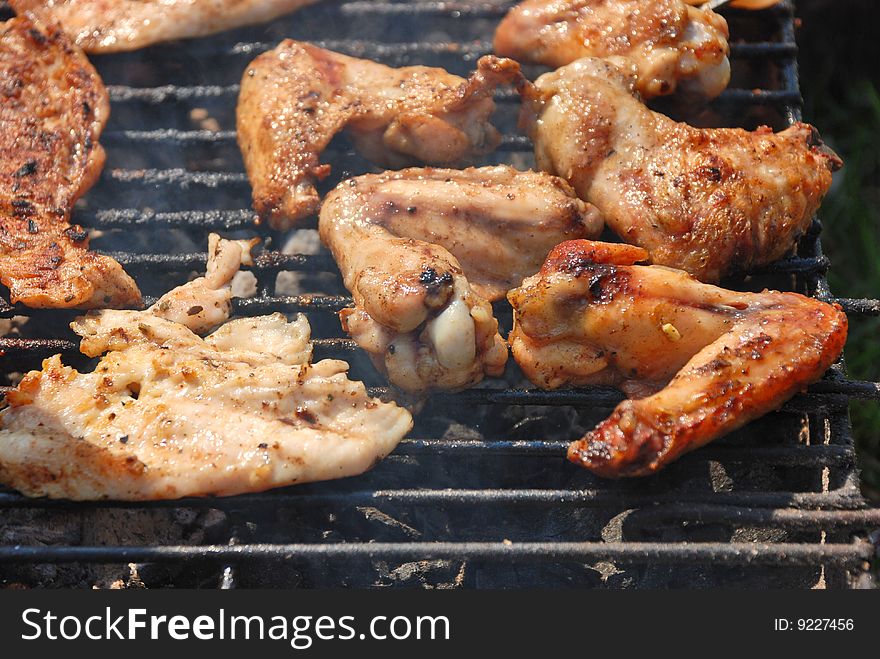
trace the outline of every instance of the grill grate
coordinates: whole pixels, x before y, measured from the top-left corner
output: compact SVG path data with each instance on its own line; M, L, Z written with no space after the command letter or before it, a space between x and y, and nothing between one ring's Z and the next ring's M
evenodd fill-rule
M239 497L141 503L79 503L30 499L0 489L0 581L74 586L134 574L147 585L244 586L286 585L549 586L631 587L741 585L802 587L863 585L875 549L864 533L880 525L880 511L868 508L861 497L848 415L850 398L880 400L880 383L848 380L842 360L818 383L774 413L726 439L687 456L656 477L636 482L607 482L564 462L566 442L601 418L622 398L618 391L600 388L548 392L526 389L516 369L476 390L433 395L418 417L414 435L371 472L360 477ZM93 246L118 258L151 299L203 268L208 230L244 236L253 231L250 191L235 142L234 107L242 69L256 55L288 36L393 65L424 63L465 75L491 46L487 40L511 2L325 1L269 25L140 52L93 58L111 93L113 115L102 139L109 157L100 183L80 203L74 219L97 231ZM253 268L256 292L235 301L235 313L306 312L316 338L316 358L343 357L375 395L392 395L351 340L343 337L334 313L351 302L327 252L313 248L314 224L297 232L285 249L285 237L261 228L266 247ZM697 122L750 127L766 122L778 129L800 118L793 8L785 3L761 12L725 11L737 42L732 45L734 82ZM60 351L68 364L84 363L65 324L75 313L25 310L0 300L0 317L13 319L16 329L0 341L2 373L38 368L41 359ZM830 264L820 244L821 223L816 219L794 255L732 286L794 289L840 305L851 315L880 315L880 301L833 297L824 276ZM533 165L529 141L515 134L516 96L500 91L497 125L507 134L500 150L483 162ZM325 156L334 168L327 186L370 169L343 140L335 140ZM510 310L498 305L499 318L509 326Z

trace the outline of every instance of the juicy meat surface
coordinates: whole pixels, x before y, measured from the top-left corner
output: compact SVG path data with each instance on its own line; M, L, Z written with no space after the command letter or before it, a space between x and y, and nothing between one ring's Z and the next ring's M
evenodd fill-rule
M184 326L196 334L203 335L220 326L228 319L232 308L232 291L230 283L242 265L254 265L250 251L260 239L242 240L226 240L215 234L210 234L208 242L208 255L206 274L173 289L164 295L147 311L155 315Z
M764 126L753 132L732 128L702 129L679 123L644 106L632 88L632 79L609 63L587 57L524 86L523 124L533 137L538 167L566 177L581 198L597 206L608 224L624 241L646 248L654 263L684 269L702 281L715 282L727 275L749 271L785 256L809 224L842 161L823 146L814 128L800 122L776 134Z
M306 5L312 4L318 0L10 0L10 4L17 13L29 12L46 22L60 23L69 36L88 53L105 53L135 50L160 42L207 35L240 26L265 22Z
M99 499L140 500L248 493L279 486L356 475L370 468L391 451L412 426L411 414L396 405L369 398L362 383L347 380L348 363L329 359L311 365L310 327L304 316L290 323L280 314L229 321L203 339L186 325L201 331L216 322L189 313L187 324L175 321L185 299L207 309L223 310L232 275L239 269L233 258L246 256L247 246L214 239L209 275L165 296L149 311L93 311L70 325L82 338L81 351L90 356L105 354L92 373L80 373L62 364L58 355L44 361L42 371L32 371L7 397L9 407L0 413L0 481L30 496L90 500Z
M565 181L542 173L520 172L505 165L465 170L413 169L358 177L342 183L327 198L321 210L319 228L322 241L330 248L341 270L346 287L353 293L355 306L340 312L343 326L397 387L411 391L439 388L461 388L477 383L485 374L500 375L508 355L490 304L539 268L550 249L564 239L599 235L603 224L593 208L578 199Z
M513 8L501 22L495 34L494 52L524 62L540 63L557 68L587 56L606 59L637 76L637 88L644 99L680 92L689 97L713 98L726 88L730 77L728 29L725 19L711 10L687 6L682 0L526 0Z
M635 476L652 474L686 452L699 447L776 408L820 377L842 352L847 334L847 318L839 307L789 292L740 293L698 282L686 273L661 266L633 265L647 258L647 253L637 247L580 240L563 243L553 250L539 273L508 295L514 310L514 328L510 337L513 356L529 378L541 388L608 384L622 389L630 395L606 420L569 447L569 459L604 477Z
M288 228L300 220L316 213L321 201L314 184L329 175L330 167L320 162L320 155L335 135L345 129L360 154L380 166L396 169L415 164L450 165L468 162L495 149L501 137L489 121L494 110L493 92L499 84L522 78L517 63L489 56L479 59L476 72L467 80L435 67L412 66L395 69L373 61L355 58L287 39L276 48L257 57L244 72L237 110L238 139L253 191L254 207L261 219L278 229Z
M0 218L0 281L10 289L11 301L34 307L103 307L140 306L140 290L115 260L88 251L88 235L81 227L68 224L72 204L96 182L104 162L104 152L97 140L109 114L108 94L95 70L81 51L55 27L47 27L26 17L19 17L0 24Z

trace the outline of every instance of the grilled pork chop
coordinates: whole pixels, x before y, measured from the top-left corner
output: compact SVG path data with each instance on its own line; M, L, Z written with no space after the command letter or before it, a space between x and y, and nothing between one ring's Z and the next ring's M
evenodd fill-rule
M540 271L507 296L514 308L514 329L509 337L514 357L531 381L544 388L606 384L621 388L632 397L619 404L610 417L569 448L569 459L605 477L634 476L652 474L684 453L701 446L778 407L809 384L819 379L842 351L847 335L847 317L838 307L796 294L779 292L741 293L701 283L686 273L661 266L633 265L649 255L635 246L576 240L556 246Z
M84 54L56 27L47 27L27 17L18 17L0 25L0 160L0 281L10 288L12 301L35 307L111 307L140 306L142 297L136 285L115 260L88 251L88 234L80 227L68 223L73 202L94 184L103 166L104 152L97 140L109 114L108 93Z
M398 406L369 398L362 383L346 379L347 363L329 359L311 365L310 326L303 316L290 323L280 314L228 321L203 340L190 327L203 332L225 318L229 308L229 283L240 262L247 259L247 245L212 237L208 275L171 292L146 311L103 310L78 318L71 326L82 338L81 350L90 357L106 353L92 373L81 373L63 365L58 355L46 360L41 371L32 371L7 398L9 407L0 413L0 481L30 496L91 500L95 499L144 500L209 495L232 495L299 483L354 475L365 471L390 452L412 426L411 414Z
M103 53L135 50L155 43L183 38L203 36L240 26L265 22L318 0L10 0L9 4L19 13L30 12L47 22L58 22L75 42L88 53Z
M275 49L257 57L246 70L242 80L237 112L238 139L253 191L254 208L273 228L284 229L317 212L321 201L314 184L328 176L331 167L320 162L320 156L333 137L345 128L361 155L381 166L394 169L416 164L450 165L468 162L496 148L501 136L489 121L495 108L493 92L500 83L518 81L522 76L517 63L489 56L479 59L476 71L467 81L442 69L419 66L392 68L376 62L351 57L287 39Z

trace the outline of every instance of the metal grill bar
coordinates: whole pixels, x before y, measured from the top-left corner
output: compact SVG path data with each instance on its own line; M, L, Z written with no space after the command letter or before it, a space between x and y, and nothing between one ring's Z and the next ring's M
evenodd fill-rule
M267 250L259 255L253 270L257 272L268 270L307 270L313 272L336 272L335 261L326 253L316 255L286 254ZM136 267L141 265L156 266L169 270L203 269L207 261L207 253L165 254L117 252L108 252L122 264ZM751 275L784 274L804 274L825 272L829 266L828 258L823 257L794 257L783 259L752 271ZM133 209L119 212L109 211L113 220L121 227L127 226L129 216L134 223L144 224L157 215L149 212L141 213ZM203 218L211 220L231 218L238 220L243 219L249 211L234 211L216 212L196 212L186 219L194 223ZM171 217L178 220L184 217L183 213L175 213ZM865 307L870 311L874 307Z
M166 85L151 88L133 87L125 85L108 85L107 89L112 103L138 102L155 104L159 104L175 101L219 97L236 97L239 91L239 84L222 86L214 85L196 85L192 86L178 85Z
M420 18L446 17L457 18L502 18L514 3L503 0L496 2L473 3L438 1L396 2L368 1L347 2L339 8L340 13L357 15L370 14L401 16L416 16ZM784 16L790 8L784 5L766 8L764 12L768 14L780 14ZM724 11L726 15L744 14L747 10L727 7Z
M127 87L123 85L110 85L110 100L115 103L135 102L159 105L171 101L207 99L217 97L229 97L234 100L238 95L239 85L229 85L221 87L216 85L168 86L150 88L138 87ZM800 102L802 97L796 92L773 89L726 89L711 102L715 105L731 105L735 104L748 105L787 105ZM495 101L499 103L515 103L519 101L519 96L516 92L506 89L499 89L495 94ZM102 139L114 139L114 132L103 134ZM126 131L134 135L139 131Z
M93 213L82 213L78 216L84 225L92 227L125 229L129 228L174 226L210 229L252 229L255 223L255 213L250 209L200 211L192 210L165 212L158 212L148 209L126 208L100 210ZM205 255L200 255L199 259L206 259Z
M845 466L853 464L856 455L849 447L835 446L822 446L798 448L757 446L719 446L709 447L689 457L690 460L712 461L743 461L756 459L768 464L792 466ZM513 455L560 458L564 455L569 443L565 441L521 440L497 440L493 441L442 439L406 439L401 442L396 450L395 455L432 455L436 454L479 455L498 453Z
M733 543L696 543L671 545L667 543L609 543L587 542L530 543L450 542L424 543L409 543L205 545L200 546L132 547L0 547L0 561L17 562L71 562L112 563L175 562L189 560L228 562L244 559L274 559L288 561L315 559L358 559L412 561L439 559L505 562L528 561L565 561L588 562L612 560L616 563L709 563L725 565L812 565L819 563L854 567L875 557L874 547L866 542L847 544Z
M157 169L150 168L138 170L110 169L103 175L116 182L123 183L140 183L145 185L168 184L174 184L181 187L187 187L191 185L198 185L215 188L221 185L232 184L246 185L248 181L246 174L241 172L194 171L181 168L165 169Z
M491 41L451 42L436 41L416 42L397 42L381 43L356 39L329 39L312 41L316 46L352 56L390 62L399 61L399 58L410 55L456 55L468 60L475 60L484 55L492 54L493 50ZM792 42L761 42L748 44L730 44L730 57L734 59L775 58L790 58L797 54L797 46ZM228 49L224 47L220 52L229 55L254 57L275 47L277 42L238 42Z
M746 509L771 508L817 510L861 510L867 505L857 489L848 487L828 492L698 492L692 493L670 492L641 493L599 488L572 489L498 488L448 489L393 489L370 491L331 491L306 494L285 489L268 493L224 498L191 498L137 502L115 501L78 502L62 500L26 498L12 492L0 493L0 507L15 507L52 509L131 508L174 508L185 507L234 509L267 506L300 506L304 508L320 506L372 506L387 504L415 507L451 506L474 507L478 506L563 507L628 510L663 504L680 504L697 510L700 505L721 505ZM727 524L737 523L736 515L732 515ZM873 511L865 520L877 520Z
M236 131L222 131L194 130L184 131L172 129L143 130L110 131L103 136L107 144L111 144L120 142L129 143L161 143L166 145L196 143L227 143L234 144L236 140ZM114 170L114 175L119 180L134 180L147 176L145 183L155 183L169 177L188 183L192 181L178 177L177 170L166 170L175 174L164 174L159 170L155 173L146 174L144 169L129 173L125 170ZM530 140L522 136L507 135L503 137L498 147L498 151L522 151L530 147ZM197 175L202 173L198 172L189 172Z

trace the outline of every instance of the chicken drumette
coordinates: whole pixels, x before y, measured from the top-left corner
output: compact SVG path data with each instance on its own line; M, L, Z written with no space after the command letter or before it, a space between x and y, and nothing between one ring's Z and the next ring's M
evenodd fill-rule
M344 182L329 194L321 210L319 227L322 239L333 253L356 305L341 312L343 326L395 385L410 391L463 388L481 380L484 374L499 375L507 359L507 348L499 333L490 302L497 300L529 274L534 273L553 246L569 238L597 236L603 225L595 209L579 200L563 180L541 173L517 171L505 165L468 170L414 169L360 177Z
M676 122L645 107L633 89L633 78L606 61L587 57L521 87L525 98L522 122L533 138L538 166L569 180L581 198L597 206L607 223L625 241L646 248L654 263L680 268L709 283L728 275L748 271L787 254L808 225L842 161L821 143L814 128L800 122L776 134L766 127L752 132L733 128L701 129Z
M848 320L839 307L796 294L779 292L741 293L700 283L686 273L661 266L633 265L649 256L644 250L633 246L577 240L561 244L553 250L541 270L508 295L514 310L514 329L510 337L514 358L531 380L543 388L606 384L621 388L632 397L619 404L608 419L570 446L568 459L606 477L647 475L686 453L778 407L823 374L844 349Z
M448 165L467 162L496 148L501 136L489 122L495 108L493 93L498 84L520 80L521 75L517 63L489 56L479 59L476 72L467 80L437 68L413 66L396 69L368 60L354 58L288 39L273 50L254 59L243 76L237 112L238 139L253 189L254 209L275 228L284 229L317 212L321 200L314 184L329 174L330 166L320 163L320 155L333 137L345 128L361 155L386 168L398 168L413 164Z
M730 77L728 30L725 19L709 9L690 7L680 0L526 0L512 9L497 28L494 44L495 53L524 62L534 62L559 67L588 56L604 58L637 75L637 89L645 99L680 92L692 97L714 98L726 87Z

